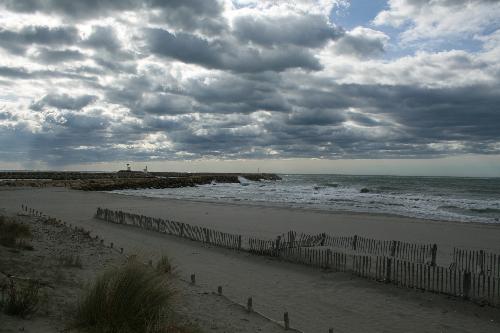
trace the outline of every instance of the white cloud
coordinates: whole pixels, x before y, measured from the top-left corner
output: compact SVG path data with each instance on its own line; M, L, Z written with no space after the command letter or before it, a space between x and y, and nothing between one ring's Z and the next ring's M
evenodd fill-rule
M500 2L488 0L388 0L389 9L383 11L378 14L374 20L374 23L379 26L387 25L395 27L403 27L405 28L401 35L403 42L413 42L418 40L431 39L445 40L447 38L464 38L471 37L475 34L481 33L484 29L493 25L498 27L500 15Z

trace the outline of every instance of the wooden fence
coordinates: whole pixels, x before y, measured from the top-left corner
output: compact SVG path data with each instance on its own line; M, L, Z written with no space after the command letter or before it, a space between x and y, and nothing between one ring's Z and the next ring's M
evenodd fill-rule
M446 267L435 265L437 245L419 245L394 241L384 241L358 237L333 237L323 234L312 236L291 232L280 236L273 240L264 240L253 237L248 238L211 229L168 220L106 209L98 208L96 217L112 223L131 225L225 248L247 251L253 254L276 257L282 260L335 271L348 272L358 276L403 287L450 295L494 306L500 306L500 276L492 274L498 271L498 256L488 254L484 252L482 257L474 251L455 250L453 256L457 259L456 264ZM481 269L471 270L477 262L484 263ZM473 258L484 258L479 261ZM474 263L467 266L469 262Z
M409 288L459 297L476 302L496 306L500 306L500 278L487 275L474 273L441 266L434 266L392 258L376 256L378 257L352 255L352 270L353 274L363 277L394 284L400 287Z
M95 217L112 223L130 225L167 234L185 238L195 241L201 242L216 246L233 249L242 249L242 239L241 235L236 235L198 226L193 226L189 224L159 218L155 218L119 211L113 211L108 209L98 208Z
M452 268L468 272L476 274L483 274L494 277L500 278L500 255L482 250L470 250L455 248L454 247Z
M416 244L392 240L394 241L372 239L358 236L359 235L349 236L332 236L324 233L316 235L310 235L302 233L299 234L293 231L289 231L288 233L279 235L276 242L270 241L267 243L259 243L260 252L271 251L261 248L267 246L268 248L272 246L278 249L300 247L318 247L322 246L329 247L333 249L344 249L354 253L384 256L388 256L420 263L436 264L437 248L437 244Z

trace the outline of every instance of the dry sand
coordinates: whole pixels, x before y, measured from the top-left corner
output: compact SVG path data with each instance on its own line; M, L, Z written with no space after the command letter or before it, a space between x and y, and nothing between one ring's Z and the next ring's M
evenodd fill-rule
M59 188L55 189L0 189L0 206L15 212L24 203L45 213L91 230L129 252L139 252L147 257L157 258L165 252L174 257L182 276L186 278L194 271L201 288L214 291L221 284L227 297L242 303L251 295L256 309L275 319L281 319L284 311L289 311L292 325L306 332L327 332L330 326L338 332L500 332L500 311L439 295L398 288L352 277L348 274L323 272L309 268L211 247L173 237L128 227L105 223L92 218L97 206L123 210L213 227L224 231L272 237L289 229L311 232L325 232L338 235L356 234L383 239L394 239L438 244L441 252L448 252L454 246L489 249L500 252L500 228L494 226L428 221L390 216L318 212L290 209L138 198L105 193L78 192Z
M0 312L0 333L30 332L34 333L75 332L67 328L78 298L87 283L110 267L121 265L127 260L125 256L94 239L87 238L84 233L75 231L70 228L48 222L43 218L36 218L25 216L17 216L19 220L30 226L33 237L30 243L33 247L34 251L16 250L0 246L0 286L3 280L8 281L7 275L17 277L13 279L32 279L44 283L39 293L41 302L36 313L25 319L6 315ZM200 286L193 286L174 276L173 285L175 289L174 308L178 321L196 324L204 332L233 333L268 332L282 332L282 328L275 323L254 313L248 313L241 307L227 299L206 291ZM80 257L81 266L71 266L60 263L63 256Z

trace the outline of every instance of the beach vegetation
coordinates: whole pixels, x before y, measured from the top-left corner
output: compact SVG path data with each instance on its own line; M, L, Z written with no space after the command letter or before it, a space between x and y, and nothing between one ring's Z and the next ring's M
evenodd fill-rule
M31 314L35 313L39 306L40 299L39 291L41 286L37 281L24 281L21 283L15 283L12 279L1 287L0 307L5 314L24 318Z
M183 332L187 331L174 330L171 321L172 301L174 294L171 282L165 274L161 274L155 269L134 260L121 267L115 268L106 272L97 278L94 283L89 286L78 303L72 325L75 328L90 332L101 333L140 333Z
M75 268L81 268L83 267L82 262L80 256L76 255L61 255L58 260L60 265L64 267Z
M7 247L24 249L25 250L33 250L33 248L28 242L29 238L33 236L28 226L17 221L11 218L4 216L0 216L0 245Z
M175 274L175 268L172 263L169 257L165 255L163 255L157 263L156 265L156 269L158 273L163 274Z

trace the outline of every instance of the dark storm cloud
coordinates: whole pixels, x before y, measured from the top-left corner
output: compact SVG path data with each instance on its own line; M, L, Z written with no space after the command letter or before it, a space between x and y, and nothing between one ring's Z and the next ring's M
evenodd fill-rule
M170 1L156 0L150 2L151 8L162 8L157 14L152 14L152 19L157 22L166 23L170 26L178 28L187 31L194 31L198 30L213 34L218 33L227 28L227 21L221 16L222 10L221 2L214 0L172 0Z
M385 51L384 39L379 37L374 36L358 35L346 34L335 42L334 49L337 54L341 54L352 55L361 58L365 58L382 55Z
M45 96L39 100L31 104L30 108L33 110L39 111L47 106L52 107L59 109L75 110L79 110L96 101L97 97L92 95L72 96L65 94L57 95L59 94L51 94Z
M82 41L82 45L88 47L96 49L105 50L111 53L115 53L121 49L121 44L117 37L115 32L113 28L108 26L92 26L92 32L87 38Z
M223 75L213 78L208 84L199 80L191 80L187 86L187 93L198 101L200 105L204 106L205 112L216 113L247 113L261 110L282 112L290 110L290 106L285 99L279 89L279 79L276 81L274 77L264 76L256 76L258 77L246 76Z
M33 44L44 45L70 45L76 43L79 39L78 30L73 27L59 27L53 28L42 26L27 26L18 31L13 31L4 29L0 29L0 47L1 47L13 53L20 54L24 53L26 48L27 47Z
M131 0L110 0L106 1L96 0L74 1L57 0L5 0L3 6L9 10L24 13L31 13L40 12L50 14L59 14L74 18L90 18L108 15L112 11L131 10L137 8L140 3L139 1Z
M264 17L246 16L237 18L234 23L234 28L236 36L243 41L251 41L258 44L267 46L293 44L293 45L309 47L320 47L330 40L334 40L344 35L344 31L329 24L324 16L316 15L294 16L270 17Z
M109 0L105 1L97 0L74 1L62 0L4 0L2 5L7 9L11 11L25 13L32 13L39 12L47 14L58 14L73 20L80 20L93 19L115 14L122 11L133 11L154 9L155 11L150 13L152 20L161 23L167 23L172 26L190 31L199 30L211 32L218 32L224 28L226 24L221 16L222 6L217 0L148 0L144 1L132 0Z
M224 69L239 72L282 71L291 68L301 68L311 70L317 70L321 69L320 63L308 50L290 47L286 48L259 49L254 47L231 42L224 40L208 40L192 34L184 33L173 34L163 29L145 29L145 35L149 51L154 54L179 60L186 63L198 64L207 68Z
M31 74L23 68L14 67L0 66L0 76L11 78L24 79L30 78Z
M47 48L39 48L36 53L37 54L33 57L40 62L47 64L57 64L65 62L76 61L84 60L86 58L84 54L78 50L68 49L58 50L54 50Z

